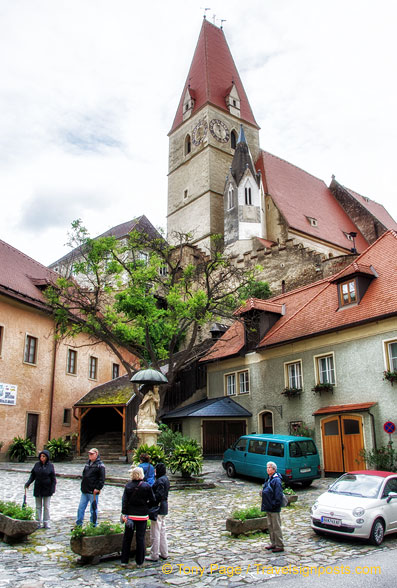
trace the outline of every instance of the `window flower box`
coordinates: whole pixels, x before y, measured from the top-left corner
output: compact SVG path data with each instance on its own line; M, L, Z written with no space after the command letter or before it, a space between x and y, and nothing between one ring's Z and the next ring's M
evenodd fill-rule
M289 398L293 397L297 397L301 395L302 389L300 388L291 388L287 387L280 393L283 395Z
M328 383L329 382L326 382L322 383L317 383L312 389L312 391L316 393L327 392L333 392L334 384Z
M388 380L393 385L394 382L397 381L397 371L387 371L387 370L383 372L383 380Z

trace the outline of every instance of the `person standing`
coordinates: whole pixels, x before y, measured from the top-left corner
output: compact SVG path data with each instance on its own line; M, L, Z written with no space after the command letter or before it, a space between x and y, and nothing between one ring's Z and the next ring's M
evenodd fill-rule
M159 509L156 520L151 520L150 536L151 534L151 553L146 559L150 561L158 561L160 556L161 559L168 559L168 546L166 530L166 522L165 518L168 513L168 496L170 485L169 479L166 474L166 466L162 463L156 464L155 472L156 480L152 488L155 496L156 504L159 505Z
M97 515L96 511L98 502L99 495L105 483L105 467L99 456L98 448L91 448L88 453L88 461L83 470L81 486L81 496L77 514L76 526L82 526L87 505L90 503L90 522L96 526L97 522ZM92 502L96 502L95 506Z
M270 545L266 546L266 549L276 553L284 551L284 547L281 526L281 519L280 514L283 494L281 477L277 472L277 465L273 462L267 462L267 472L269 476L262 489L262 500L261 511L266 511L269 528L270 541Z
M126 484L122 499L122 513L121 517L125 525L122 547L121 558L121 565L125 566L128 565L132 540L135 529L136 531L136 550L135 557L137 567L142 567L145 557L145 538L148 516L149 507L154 504L155 498L151 487L148 483L144 481L144 473L142 468L138 467L130 469L131 481Z
M29 488L30 484L34 481L34 487L33 494L35 498L36 506L36 518L42 528L50 529L50 504L51 496L55 493L56 483L56 476L53 464L50 461L50 454L48 450L42 450L38 456L38 461L32 469L28 480L25 484L25 488Z
M141 461L141 463L137 466L143 469L144 473L144 480L152 487L155 481L155 470L153 466L150 462L151 460L149 454L145 453L142 453L140 457Z

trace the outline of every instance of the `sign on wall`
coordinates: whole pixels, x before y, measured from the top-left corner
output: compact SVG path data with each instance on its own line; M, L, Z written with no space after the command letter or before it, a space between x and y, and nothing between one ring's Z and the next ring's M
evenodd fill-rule
M8 384L4 383L0 383L0 404L16 405L17 389L17 385Z

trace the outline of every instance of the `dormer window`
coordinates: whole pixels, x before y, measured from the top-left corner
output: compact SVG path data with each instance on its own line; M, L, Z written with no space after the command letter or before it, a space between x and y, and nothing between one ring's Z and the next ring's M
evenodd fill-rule
M187 89L184 98L182 110L183 112L182 116L184 121L190 117L192 113L194 106L194 95L193 97L194 92L188 88Z
M237 89L234 83L233 84L229 92L226 96L226 104L230 113L235 116L240 117L240 97L238 93Z
M356 280L352 279L347 281L340 284L339 285L340 301L342 306L350 305L357 302L357 289Z
M318 225L317 219L316 219L312 217L306 217L312 227L317 227Z

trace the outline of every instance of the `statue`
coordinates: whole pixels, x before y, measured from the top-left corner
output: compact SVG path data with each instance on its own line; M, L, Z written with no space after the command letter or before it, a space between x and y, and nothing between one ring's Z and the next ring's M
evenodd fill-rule
M160 405L160 399L158 389L156 386L153 391L151 388L145 395L142 400L138 410L137 417L137 421L138 431L142 429L153 429L158 430L158 426L156 422L157 413Z

